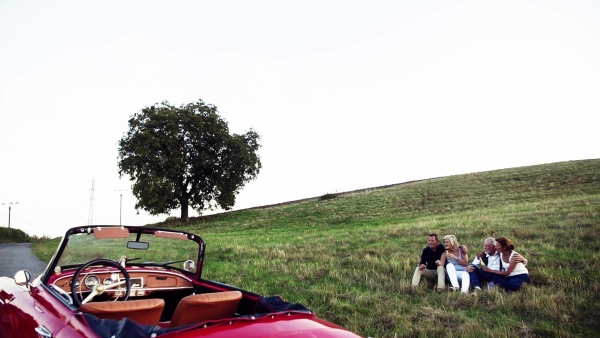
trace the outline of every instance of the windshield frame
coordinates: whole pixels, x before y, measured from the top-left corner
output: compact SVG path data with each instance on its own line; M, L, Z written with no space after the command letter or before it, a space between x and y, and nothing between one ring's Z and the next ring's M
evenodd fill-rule
M84 252L81 258L69 258L64 255L72 253L73 249L77 251L78 247L68 246L76 243L78 239L91 236L85 240L90 243L94 242L111 243L123 243L118 250L131 252L132 248L127 249L127 242L141 242L158 241L164 243L174 242L170 245L182 245L182 240L195 242L188 247L197 250L196 254L190 253L186 255L196 264L196 272L183 269L183 262L164 266L164 262L146 261L146 266L160 266L165 268L177 270L182 273L197 280L201 280L205 248L207 246L200 236L187 232L178 230L137 226L90 225L71 228L66 233L49 263L42 277L42 283L48 284L54 272L63 268L76 267L87 262L81 259L90 260L100 258L93 255L104 255L104 253L91 253L87 259ZM127 260L127 266L144 266L144 260ZM152 242L148 252L139 251L141 257L152 256ZM118 261L121 257L113 257L121 254L111 252L109 257L103 258ZM135 259L139 256L134 253L126 259ZM105 250L109 248L103 248L101 244L98 248ZM80 246L80 251L86 251ZM153 252L158 252L155 247Z

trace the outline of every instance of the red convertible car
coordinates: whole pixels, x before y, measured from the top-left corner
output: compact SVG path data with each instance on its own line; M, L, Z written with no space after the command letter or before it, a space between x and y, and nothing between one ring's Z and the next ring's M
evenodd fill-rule
M27 270L19 270L13 278L0 277L0 337L7 338L52 337L56 338L77 337L162 337L166 338L217 337L298 337L360 337L339 326L319 318L306 306L296 303L289 303L277 296L263 296L218 282L201 279L206 245L200 236L181 231L133 226L83 226L69 229L44 272L34 280Z

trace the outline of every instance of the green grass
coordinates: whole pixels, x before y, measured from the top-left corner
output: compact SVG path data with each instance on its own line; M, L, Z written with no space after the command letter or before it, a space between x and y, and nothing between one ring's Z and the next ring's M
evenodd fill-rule
M600 159L557 163L446 177L334 195L278 206L250 209L196 218L185 224L167 223L153 225L173 227L199 234L208 243L203 277L223 282L262 294L283 296L288 301L305 303L321 317L341 325L364 336L381 337L584 337L597 336L600 331L600 243ZM532 284L518 292L509 294L499 291L485 292L476 297L457 293L433 294L433 284L423 283L414 291L409 282L429 232L456 235L460 243L469 246L471 254L481 249L483 239L489 236L507 236L514 242L518 251L528 258Z

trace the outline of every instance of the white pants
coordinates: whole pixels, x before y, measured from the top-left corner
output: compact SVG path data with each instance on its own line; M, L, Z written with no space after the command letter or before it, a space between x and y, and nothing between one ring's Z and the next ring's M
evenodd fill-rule
M461 292L466 293L469 291L470 283L470 277L467 271L456 271L456 267L451 263L447 263L446 269L448 276L453 287L459 288L459 280L461 283Z

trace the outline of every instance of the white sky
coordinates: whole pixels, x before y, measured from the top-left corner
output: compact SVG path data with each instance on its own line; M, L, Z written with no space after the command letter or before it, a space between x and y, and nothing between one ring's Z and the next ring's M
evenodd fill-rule
M459 1L445 0L413 1L329 1L325 0L281 1L84 1L0 0L0 203L20 202L11 209L11 226L33 235L61 236L68 227L88 224L92 183L94 179L93 224L119 224L120 189L129 189L130 183L117 175L117 142L128 129L128 118L143 108L165 100L176 106L201 99L218 107L220 115L229 122L230 132L243 133L252 127L262 136L260 153L263 168L257 179L241 190L235 210L332 193L434 177L561 161L600 158L597 120L600 110L600 1ZM154 217L134 210L135 199L128 190L123 195L122 224L140 225L165 220L165 215ZM0 226L8 226L8 207L0 204Z

